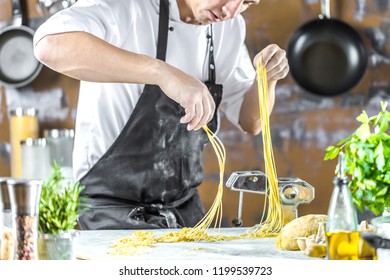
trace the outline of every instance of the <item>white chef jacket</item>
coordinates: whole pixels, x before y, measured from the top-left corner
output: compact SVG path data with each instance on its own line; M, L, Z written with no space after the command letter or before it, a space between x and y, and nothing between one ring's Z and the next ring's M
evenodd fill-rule
M159 0L81 0L69 8L61 11L54 15L39 27L34 36L34 45L43 37L50 34L77 31L88 32L120 48L136 53L144 54L152 57L156 57L159 11ZM143 90L144 85L138 84L110 83L98 83L81 81L77 111L76 128L73 157L73 172L76 180L80 180L108 149L120 133L128 120ZM244 95L254 81L255 71L244 42L246 29L243 17L239 15L231 20L215 23L213 28L214 50L216 73L216 82L223 85L223 93L220 109L230 122L238 127L239 114ZM208 81L208 41L206 37L209 31L209 26L187 24L180 20L178 7L175 0L170 0L170 13L169 26L174 28L169 33L166 58L166 62L203 81Z

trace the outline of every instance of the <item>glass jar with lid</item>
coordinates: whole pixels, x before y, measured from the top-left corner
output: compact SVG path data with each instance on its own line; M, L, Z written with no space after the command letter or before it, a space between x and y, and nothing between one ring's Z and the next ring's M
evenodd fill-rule
M54 160L62 166L71 167L72 165L72 158L74 139L74 129L50 129L44 131L44 136L48 143L50 147L50 154L51 164Z
M47 141L50 151L50 162L52 166L55 161L60 167L61 165L61 169L63 176L73 182L72 156L74 143L74 129L49 129L44 131L44 136Z
M17 178L21 177L21 142L29 138L38 138L39 132L38 112L35 108L29 107L27 108L19 107L10 111L10 130L11 152L11 176Z
M21 156L22 160L21 162L22 166L22 170L21 174L23 178L30 179L35 179L46 180L51 173L50 158L50 150L48 146L45 138L28 138L21 142Z

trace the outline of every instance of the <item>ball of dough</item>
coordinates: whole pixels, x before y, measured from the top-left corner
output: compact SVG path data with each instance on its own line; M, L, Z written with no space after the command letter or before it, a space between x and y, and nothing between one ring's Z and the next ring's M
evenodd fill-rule
M284 250L299 250L298 244L295 238L302 237L307 237L317 233L318 229L320 223L325 223L328 215L316 214L309 214L304 216L297 218L291 221L287 224L284 227L278 235L276 239L276 248Z

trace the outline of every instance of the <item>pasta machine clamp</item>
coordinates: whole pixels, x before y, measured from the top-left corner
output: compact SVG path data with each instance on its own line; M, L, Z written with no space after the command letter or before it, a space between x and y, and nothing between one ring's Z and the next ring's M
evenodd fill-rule
M284 224L286 224L294 219L298 217L298 209L299 204L308 204L315 198L315 190L313 186L298 178L288 178L278 178L278 187L284 215ZM233 219L233 226L237 227L242 226L242 217L243 193L246 192L260 194L266 194L267 177L262 171L238 171L232 173L226 183L227 187L234 191L239 191L239 196L238 213L237 218Z

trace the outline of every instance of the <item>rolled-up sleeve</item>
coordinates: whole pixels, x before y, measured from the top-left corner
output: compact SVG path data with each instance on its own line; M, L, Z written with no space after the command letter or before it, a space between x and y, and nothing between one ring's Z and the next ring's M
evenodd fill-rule
M130 3L122 6L116 5L114 10L108 5L108 1L88 0L76 2L72 7L62 10L52 16L43 23L36 31L34 37L34 45L45 36L55 34L70 32L87 32L108 42L115 45L119 45L122 43L119 38L125 38L124 33L129 32L131 23ZM121 17L128 20L128 23L124 22L121 23L121 27L118 26L117 19ZM122 13L128 13L123 17Z

